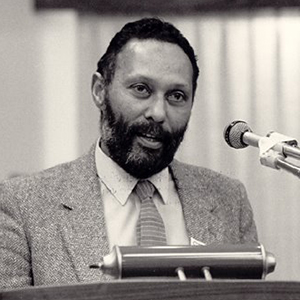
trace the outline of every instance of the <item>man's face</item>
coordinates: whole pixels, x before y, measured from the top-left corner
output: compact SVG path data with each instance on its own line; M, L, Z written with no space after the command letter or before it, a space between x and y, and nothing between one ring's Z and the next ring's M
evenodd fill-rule
M102 112L101 125L101 146L104 152L108 155L126 171L137 178L146 178L162 170L171 162L179 145L183 138L191 113L193 93L192 79L193 69L189 59L180 47L174 44L152 40L131 40L117 56L115 73L111 84L105 88L103 104L101 108Z

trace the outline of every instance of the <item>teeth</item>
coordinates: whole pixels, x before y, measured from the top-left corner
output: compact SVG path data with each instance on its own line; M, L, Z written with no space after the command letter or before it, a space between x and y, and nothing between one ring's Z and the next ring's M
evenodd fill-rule
M155 142L156 141L160 141L160 138L155 135L144 133L146 134L141 134L141 136L147 139Z
M140 140L143 144L145 146L150 148L157 149L161 147L162 146L162 142L154 136L149 134L142 134L144 135L140 135L141 140Z

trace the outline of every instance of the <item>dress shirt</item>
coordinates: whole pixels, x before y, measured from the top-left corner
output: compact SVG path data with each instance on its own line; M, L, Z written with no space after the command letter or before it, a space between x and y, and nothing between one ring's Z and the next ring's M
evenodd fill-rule
M109 243L110 249L115 245L124 246L132 246L137 245L136 234L136 227L139 215L140 207L140 200L133 190L139 179L132 176L125 171L102 151L97 141L95 154L96 166L101 188L101 195L103 203L107 234ZM189 241L184 220L182 208L174 182L168 168L148 178L157 189L154 195L153 200L158 210L161 215L165 226L167 243L169 245L188 245Z

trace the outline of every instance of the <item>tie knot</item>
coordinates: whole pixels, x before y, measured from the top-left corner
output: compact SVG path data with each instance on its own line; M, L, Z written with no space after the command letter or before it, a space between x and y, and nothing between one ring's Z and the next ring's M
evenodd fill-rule
M141 201L145 200L146 199L152 199L155 189L155 188L151 182L147 180L141 180L143 181L139 181L136 186L136 192Z

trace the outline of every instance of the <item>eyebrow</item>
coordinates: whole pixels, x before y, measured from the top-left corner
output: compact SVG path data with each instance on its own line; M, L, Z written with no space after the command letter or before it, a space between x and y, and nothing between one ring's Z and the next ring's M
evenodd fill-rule
M130 75L126 78L126 82L134 81L149 82L150 84L154 84L157 82L161 81L161 78L159 78L159 80L154 79L150 77L140 74L136 74L134 75ZM189 89L189 84L178 82L176 82L172 83L172 81L169 85L173 87L172 89ZM192 89L192 84L191 87Z

